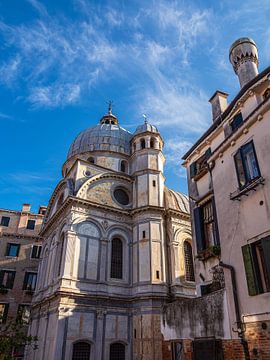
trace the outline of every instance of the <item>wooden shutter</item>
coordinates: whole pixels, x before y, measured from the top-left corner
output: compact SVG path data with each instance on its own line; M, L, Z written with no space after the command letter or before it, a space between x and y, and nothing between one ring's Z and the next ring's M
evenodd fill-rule
M215 245L220 245L220 239L219 234L218 221L216 209L215 200L214 195L212 198L212 205L214 221L214 231L215 231L214 235L215 235L214 237Z
M263 250L263 254L265 262L266 271L267 271L268 280L270 281L270 236L267 237L261 240L261 242Z
M196 162L193 162L190 166L190 176L192 179L195 175L196 176L197 169Z
M202 250L205 249L205 238L203 225L203 221L202 212L200 207L198 207L193 210L194 221L195 229L196 240L197 248L197 252Z
M246 245L242 247L242 251L246 276L248 291L249 295L252 296L256 295L259 293L258 284L255 271L254 270L253 260L252 257L252 253L250 245Z
M208 148L205 152L204 156L205 154L205 158L206 160L209 159L212 153L211 150L211 148Z

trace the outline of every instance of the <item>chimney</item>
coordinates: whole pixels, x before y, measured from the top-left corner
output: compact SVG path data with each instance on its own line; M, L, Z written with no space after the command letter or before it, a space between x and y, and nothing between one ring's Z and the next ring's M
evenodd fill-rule
M224 92L217 90L212 96L209 100L212 106L212 112L213 122L218 119L219 116L226 110L227 106L228 106L227 101L228 94Z
M29 213L31 208L31 204L23 204L22 208L22 212L26 212Z
M229 58L235 72L239 79L241 89L251 80L258 75L258 53L256 43L252 39L248 38L240 38L232 44L229 54Z
M39 209L38 214L45 215L45 214L47 207L48 206L39 206Z

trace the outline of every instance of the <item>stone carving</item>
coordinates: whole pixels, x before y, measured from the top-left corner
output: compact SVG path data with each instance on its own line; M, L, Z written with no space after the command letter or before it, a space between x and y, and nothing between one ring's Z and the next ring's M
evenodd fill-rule
M109 225L107 220L103 220L101 223L105 231L106 230L107 230Z

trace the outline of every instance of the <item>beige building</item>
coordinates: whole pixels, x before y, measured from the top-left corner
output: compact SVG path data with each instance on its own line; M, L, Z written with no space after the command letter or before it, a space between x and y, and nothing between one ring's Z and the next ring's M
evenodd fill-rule
M38 350L27 353L27 359L40 360L72 360L80 359L103 360L142 360L163 359L162 315L165 303L172 300L193 298L195 294L191 233L188 198L182 194L166 188L163 170L165 159L163 153L163 141L156 127L146 122L132 134L121 127L109 107L109 113L102 117L99 124L80 133L72 144L62 170L63 177L51 196L41 233L44 243L36 291L33 300L31 334L39 336Z
M19 313L25 322L29 322L30 306L35 288L36 284L38 265L41 252L41 241L39 234L46 207L40 207L37 214L31 213L29 204L24 204L21 211L8 210L0 209L0 306L1 322L5 323L12 318L15 320Z
M184 156L185 164L187 168L195 251L196 285L198 294L208 301L222 297L222 305L218 304L220 312L219 316L222 320L224 331L220 332L217 328L209 334L213 339L202 339L195 352L203 354L203 349L217 346L221 339L220 349L226 359L270 359L270 186L270 164L269 160L270 148L270 67L258 74L258 55L257 48L253 40L246 38L238 39L231 47L229 57L240 84L240 90L231 103L227 105L227 93L217 90L210 100L213 116L213 124L201 137ZM195 357L195 359L221 359L213 354L213 357Z

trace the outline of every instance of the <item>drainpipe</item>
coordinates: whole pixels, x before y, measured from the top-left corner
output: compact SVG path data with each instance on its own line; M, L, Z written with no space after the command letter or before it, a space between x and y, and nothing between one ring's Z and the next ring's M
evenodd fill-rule
M243 323L241 320L240 309L239 305L237 289L236 282L235 270L233 266L228 264L226 264L221 261L219 263L220 266L229 270L230 270L231 278L233 293L234 304L235 308L236 318L238 337L239 336L241 343L243 347L245 358L245 360L250 360L250 358L247 341L245 340Z

